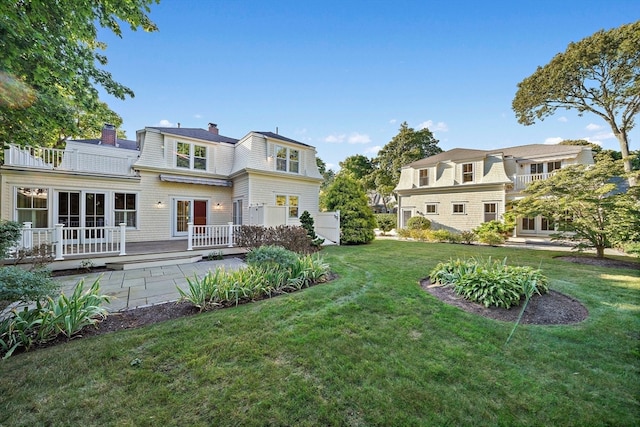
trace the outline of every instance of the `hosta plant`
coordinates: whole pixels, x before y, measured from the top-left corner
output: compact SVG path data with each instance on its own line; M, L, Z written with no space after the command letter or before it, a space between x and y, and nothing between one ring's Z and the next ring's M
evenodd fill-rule
M487 307L494 306L508 308L520 304L521 299L528 298L535 293L540 294L548 292L548 280L540 271L526 266L510 266L506 264L506 257L503 261L489 259L485 260L473 258L466 260L455 259L445 263L439 263L430 273L431 282L453 286L455 293L468 300L480 303Z

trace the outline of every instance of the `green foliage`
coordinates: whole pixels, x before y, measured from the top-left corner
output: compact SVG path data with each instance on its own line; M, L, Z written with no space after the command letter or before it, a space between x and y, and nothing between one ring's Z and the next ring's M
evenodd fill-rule
M591 166L583 165L573 165L563 168L545 180L534 181L523 191L526 195L516 206L516 212L520 215L526 217L542 215L555 221L559 231L551 238L572 241L575 249L595 248L597 257L604 257L604 249L616 245L621 246L625 242L640 241L640 205L632 189L626 192L620 192L618 186L622 180L616 177L622 174L622 166L620 162L605 158Z
M565 52L557 54L547 65L540 67L531 75L518 84L518 89L512 104L513 109L519 122L526 125L530 125L551 115L558 109L576 109L581 116L585 112L592 113L606 121L619 141L626 173L631 171L628 135L634 125L634 118L640 108L640 80L637 73L640 68L640 20L636 22L606 31L602 30L577 42L571 42Z
M398 134L379 151L378 155L373 162L376 169L375 176L375 185L376 189L381 195L386 196L390 195L399 181L401 168L413 162L442 152L441 148L437 146L438 142L434 137L431 131L427 128L417 131L409 127L407 123L403 122L400 127Z
M395 214L383 213L381 214L376 214L375 217L377 224L378 228L382 231L383 235L395 228L397 224L397 217Z
M341 243L346 245L370 243L375 238L374 229L376 225L375 218L371 209L368 205L368 200L363 188L356 180L347 174L340 173L336 178L330 187L326 190L325 197L325 205L328 211L340 210Z
M202 279L195 275L193 279L187 279L188 285L188 290L177 289L180 294L180 301L187 301L196 306L202 311L221 306L236 305L243 301L247 301L293 291L321 282L325 279L330 267L319 258L310 255L298 256L292 252L284 253L282 248L261 249L252 250L257 253L246 268L230 271L219 268L214 271L209 271Z
M314 220L310 213L305 210L300 217L300 221L301 225L307 232L308 237L310 238L311 242L314 246L319 247L324 243L324 239L319 238L315 232L314 225Z
M309 254L317 251L319 247L312 242L307 233L306 229L300 226L286 226L268 227L243 225L239 229L236 235L236 245L250 249L271 245L280 246L297 253L302 254Z
M160 0L103 0L98 3L86 1L69 2L41 0L0 2L0 70L7 73L0 77L0 140L25 145L33 144L54 145L62 143L65 137L97 133L106 121L118 126L123 120L99 99L98 87L118 99L134 96L132 90L114 80L109 72L102 68L107 64L107 58L101 51L106 49L106 44L97 40L99 27L109 29L118 36L122 35L121 24L133 30L157 31L156 27L147 15L150 5Z
M475 232L473 231L465 230L460 233L460 239L462 243L466 244L470 244L476 240L477 236Z
M431 221L428 219L422 216L412 216L407 222L407 228L411 230L423 230L430 229L431 225Z
M38 301L54 294L58 290L58 286L55 281L51 279L48 272L43 270L35 271L27 271L21 268L14 266L10 266L0 268L0 301L17 302L29 302Z
M246 256L246 260L249 265L263 266L268 267L279 266L285 268L291 268L295 263L298 258L297 254L282 247L269 245L270 246L262 246L249 251Z
M14 221L10 221L0 220L0 262L7 256L7 251L11 248L16 245L17 241L21 238L21 233L22 227L20 223Z
M519 304L523 297L528 299L534 292L539 294L548 292L548 280L540 271L527 266L507 266L506 258L502 261L489 259L485 260L472 258L468 260L455 259L445 263L439 263L430 273L431 282L447 285L452 285L456 294L461 296L468 300L480 303L487 307L493 306L507 308Z
M508 223L506 223L496 220L495 220L482 223L482 224L471 231L477 236L477 240L482 243L494 246L502 244L506 241L508 235L513 230L513 226Z
M0 322L0 351L6 359L11 356L15 350L21 347L28 351L33 345L44 343L62 334L70 339L86 326L95 325L107 316L107 310L102 305L109 302L109 296L99 294L100 289L98 277L88 290L84 292L84 281L78 282L72 295L68 297L62 294L56 298L47 297L45 301L37 301L35 308L25 307L21 310L14 309L9 316Z
M433 230L431 234L432 234L432 239L439 242L458 243L462 243L462 238L460 234L446 229L440 229L438 230Z

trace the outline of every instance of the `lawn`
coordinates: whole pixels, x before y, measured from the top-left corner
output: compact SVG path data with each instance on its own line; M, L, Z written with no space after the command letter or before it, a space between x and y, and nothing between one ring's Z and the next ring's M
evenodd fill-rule
M576 425L638 425L640 418L640 270L603 268L569 263L554 259L558 252L383 240L364 246L328 247L321 253L340 278L293 294L133 330L76 340L67 344L15 356L0 363L0 425L117 425L121 426L172 425L410 426L415 425ZM504 344L513 324L483 318L446 305L422 290L417 282L439 261L468 256L508 257L508 264L539 266L550 279L550 287L580 300L590 311L589 319L579 324L563 326L520 325L508 345Z

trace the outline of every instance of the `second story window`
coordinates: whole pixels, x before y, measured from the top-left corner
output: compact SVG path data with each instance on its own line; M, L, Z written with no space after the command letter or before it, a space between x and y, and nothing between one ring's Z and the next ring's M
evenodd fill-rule
M199 145L182 142L176 142L176 167L197 170L207 170L207 147Z
M299 150L297 150L281 146L276 146L276 170L286 172L299 173Z
M419 171L419 186L427 186L429 185L428 174L428 169L422 169L420 170Z
M545 165L542 163L535 163L530 165L530 172L532 175L535 174L540 174L544 173L543 166Z
M462 182L464 183L469 182L473 182L473 164L471 163L467 163L462 165Z

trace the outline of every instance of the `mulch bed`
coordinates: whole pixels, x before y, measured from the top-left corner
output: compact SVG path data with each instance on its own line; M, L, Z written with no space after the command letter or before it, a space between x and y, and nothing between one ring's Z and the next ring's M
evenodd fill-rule
M588 317L588 310L578 301L557 291L551 290L546 294L532 296L527 306L520 323L525 324L551 325L579 323ZM428 277L421 280L420 284L423 289L445 303L460 308L465 311L486 317L507 322L515 322L520 314L521 306L508 309L497 307L486 307L481 304L469 301L455 294L452 286L432 285Z

